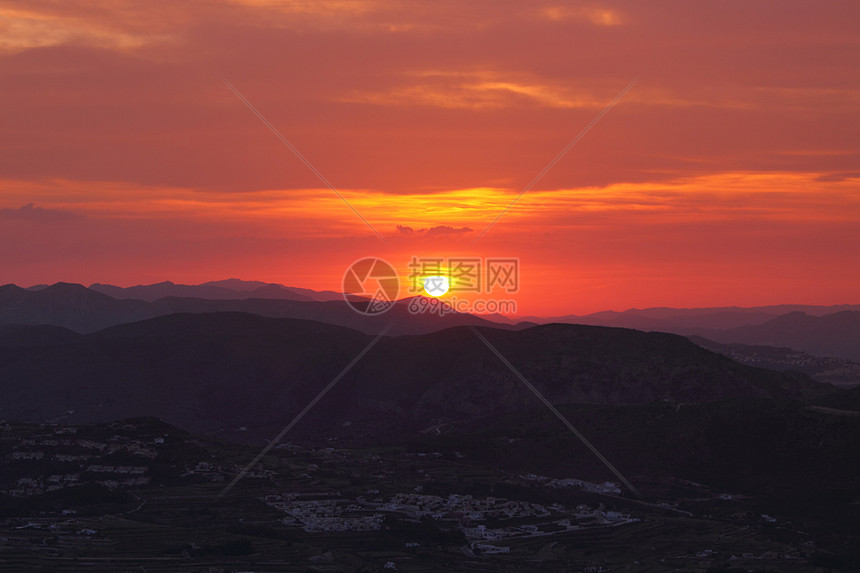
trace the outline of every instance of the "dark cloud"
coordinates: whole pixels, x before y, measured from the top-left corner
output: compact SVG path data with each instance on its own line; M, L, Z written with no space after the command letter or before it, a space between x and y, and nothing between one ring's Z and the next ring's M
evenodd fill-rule
M472 229L468 227L457 228L445 225L441 225L426 229L422 229L418 232L424 233L428 236L436 236L459 235L472 232Z
M45 222L53 222L85 219L85 215L57 209L49 209L40 207L36 207L32 202L17 209L8 208L4 209L0 209L0 219Z
M841 172L837 173L831 173L822 175L817 177L815 181L824 182L841 182L845 181L849 179L853 179L860 178L860 172Z
M428 236L433 236L437 237L442 236L453 236L465 234L473 231L473 229L466 227L457 228L452 226L442 225L429 228L423 228L416 231L416 230L408 226L397 225L397 229L400 234L408 236L413 236L417 234Z

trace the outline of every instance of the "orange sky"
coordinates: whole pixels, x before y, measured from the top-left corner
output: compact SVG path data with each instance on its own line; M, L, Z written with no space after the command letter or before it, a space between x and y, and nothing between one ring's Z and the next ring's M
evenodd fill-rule
M519 257L521 291L514 297L522 314L563 314L632 307L859 303L860 288L860 78L859 3L855 1L713 2L664 1L570 2L339 0L148 2L48 1L0 2L0 283L101 282L124 285L168 281L191 283L234 277L338 291L345 268L361 256L382 256L404 271L411 257ZM638 78L636 86L479 242L469 243L624 86ZM299 150L389 242L385 245L235 97L218 76L226 77Z

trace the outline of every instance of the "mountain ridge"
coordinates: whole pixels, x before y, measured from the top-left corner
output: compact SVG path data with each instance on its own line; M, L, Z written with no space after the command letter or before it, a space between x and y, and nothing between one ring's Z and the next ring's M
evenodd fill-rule
M55 325L86 334L111 326L179 312L249 312L263 316L317 320L358 329L366 333L377 333L393 321L392 334L420 334L459 325L520 329L536 324L571 323L665 332L708 339L717 343L783 347L821 357L860 361L860 312L857 304L828 307L801 305L780 305L768 307L719 307L699 309L673 309L665 307L621 312L605 311L584 316L568 315L554 319L519 317L458 313L449 308L447 313L431 312L430 304L423 307L423 313L410 312L407 308L410 298L400 299L387 314L369 316L359 313L344 302L342 295L327 291L320 292L257 281L228 279L196 285L178 285L168 282L124 288L96 284L89 288L70 282L25 289L12 285L0 286L0 324ZM152 298L157 295L170 294L153 300L122 298L136 293ZM771 313L785 310L792 312L775 316ZM175 296L193 294L200 296Z
M309 320L268 318L246 313L223 312L200 314L174 314L108 328L56 346L29 348L0 354L4 417L38 422L59 418L76 424L150 414L192 431L235 433L238 427L269 429L286 423L373 340L370 335L344 327ZM483 327L481 333L554 403L633 404L656 401L705 402L745 396L787 400L824 395L835 390L800 375L789 375L743 366L676 335L576 325L543 325L517 331ZM399 426L415 431L434 424L537 407L541 404L467 327L461 326L431 333L383 337L303 422L307 431L330 428L349 421L356 432L377 433Z
M254 298L220 299L166 296L151 302L137 299L117 299L107 294L73 283L58 283L35 291L11 285L0 286L0 324L51 325L68 328L81 333L90 333L113 326L171 314L189 312L246 312L266 317L317 320L356 329L374 334L393 324L391 332L395 334L418 334L458 325L495 326L502 328L516 328L516 326L495 323L471 314L452 311L442 314L432 312L414 313L408 309L408 299L399 300L389 312L379 315L366 315L355 310L341 297L336 300L320 301L277 298Z

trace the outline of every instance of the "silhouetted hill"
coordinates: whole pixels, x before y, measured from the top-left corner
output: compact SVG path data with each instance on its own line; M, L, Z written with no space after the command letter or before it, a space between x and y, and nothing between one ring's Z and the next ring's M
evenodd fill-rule
M435 313L412 314L408 308L408 300L400 301L384 315L368 316L357 312L341 299L325 302L268 298L229 299L164 297L152 302L134 299L117 300L105 294L79 285L60 283L37 291L30 291L11 285L0 287L0 323L40 325L45 324L60 326L84 333L92 332L112 326L175 313L244 312L267 317L308 319L335 324L374 334L393 322L391 334L419 334L461 325L486 326L498 326L502 328L519 328L515 326L500 325L472 315L452 312L442 315ZM279 285L269 285L246 291L246 296L262 290L281 289Z
M847 509L855 501L860 472L860 456L849 454L860 437L860 417L834 414L787 402L777 404L765 398L739 398L703 404L656 403L625 406L563 404L559 409L635 484L643 476L671 476L709 485L720 490L775 499L784 510L803 510L815 515L826 502L856 516L856 512ZM466 459L517 472L529 472L552 476L576 475L595 480L605 479L607 470L550 412L539 410L501 415L454 425L440 434L426 437L424 451L459 451Z
M59 345L69 343L81 337L79 333L65 328L48 325L30 325L0 324L0 347L35 347Z
M90 332L112 325L128 322L137 321L154 316L146 302L133 300L118 300L106 295L76 284L58 283L36 291L25 290L14 285L5 285L0 288L0 324L51 325L64 327L80 332Z
M71 422L103 421L135 416L155 416L189 430L235 432L241 425L250 428L249 435L273 435L370 342L372 337L344 327L295 319L275 319L240 313L174 314L115 327L81 337L63 345L25 349L4 357L0 366L4 418L29 421L60 420ZM707 402L737 397L764 397L782 400L794 396L816 396L833 390L799 375L794 377L743 366L674 335L574 325L544 325L521 331L482 329L483 334L554 403L636 404L665 399L681 402ZM302 424L305 433L350 422L351 435L378 435L399 428L415 432L431 425L523 410L539 403L468 328L459 327L429 334L383 338L343 379Z
M678 333L684 333L692 329L711 328L728 328L765 322L780 315L768 311L737 308L739 309L704 309L686 310L664 309L632 310L622 312L606 311L583 316L564 316L562 322L631 328L649 331L660 331Z
M646 309L631 309L623 312L607 311L581 316L569 315L553 319L558 322L632 328L645 331L656 331L701 337L723 344L739 344L790 348L791 350L806 352L819 357L832 357L860 361L860 305L819 306L799 305L777 305L773 306L746 308L735 307L691 309L658 308ZM525 316L524 319L547 323L546 319Z
M251 291L263 287L268 286L275 283L268 283L261 281L250 281L234 278L233 278L214 281L209 281L201 284L200 286L212 286L227 289L236 292Z
M860 387L855 387L823 396L814 400L814 404L840 410L845 410L857 412L860 417Z
M706 349L722 354L742 364L779 371L795 371L803 373L818 381L841 387L851 387L860 385L860 363L841 358L816 356L789 348L758 345L732 344L722 344L698 336L688 336L690 340Z
M320 302L342 300L343 294L331 291L316 291L309 289L285 286L280 284L257 281L247 281L233 278L219 281L211 281L197 285L176 284L169 281L155 284L124 287L98 283L92 284L89 288L118 299L137 299L151 302L165 297L198 298L220 300L238 300L252 298L266 298L286 300L316 301Z
M823 387L802 376L786 376L744 366L694 345L683 337L661 333L644 333L634 330L576 325L550 324L519 330L482 329L491 343L551 400L558 403L632 404L665 399L688 402L706 402L739 396L787 396L786 390L817 393ZM420 336L400 336L386 341L384 359L377 352L366 361L363 371L378 382L369 392L395 393L406 388L398 381L407 376L422 393L416 405L427 409L426 414L434 415L432 408L446 408L467 415L484 412L514 396L529 402L535 400L469 329L456 328ZM473 396L476 402L465 400L449 404L429 400L439 392L449 396ZM397 376L386 376L385 370L405 373ZM385 389L383 382L389 380L395 385ZM371 394L367 399L382 398Z
M259 281L246 281L233 278L219 281L211 281L203 284L202 286L216 286L226 288L238 292L253 291L257 291L256 297L265 298L262 294L261 288L276 287L319 302L343 300L343 293L332 291L317 291L310 289L298 287L290 287L275 283L266 283Z
M522 320L528 320L542 323L555 322L634 328L640 330L670 332L677 334L701 334L705 331L722 330L762 324L783 315L794 312L802 312L814 316L820 316L845 311L860 311L860 305L842 305L826 306L804 305L774 305L748 308L736 307L723 307L683 309L662 307L642 309L631 309L624 311L603 311L585 315L568 315L552 318L522 317Z
M229 301L219 301L200 299L187 299L167 298L151 303L154 315L163 315L184 312L200 313L211 312L244 312L272 318L293 318L318 321L350 328L369 334L378 333L391 324L390 334L422 334L456 326L468 325L477 326L490 326L502 328L517 328L516 326L500 325L469 314L453 313L441 315L436 313L412 314L408 308L408 300L399 301L386 313L379 315L365 315L358 312L343 301L313 302L261 299L252 299Z
M138 299L150 302L167 297L200 298L218 300L231 300L253 298L270 298L274 299L311 301L315 299L277 284L253 283L253 288L241 288L240 283L244 286L244 281L233 280L238 282L224 281L217 283L207 283L200 285L193 285L175 284L169 281L150 285L139 285L131 287L120 287L102 284L93 284L89 288L118 299ZM230 288L222 285L230 285L235 288Z
M860 311L843 311L822 316L812 316L802 312L793 312L779 317L760 325L709 332L702 335L718 342L776 346L783 346L821 356L832 356L860 361Z

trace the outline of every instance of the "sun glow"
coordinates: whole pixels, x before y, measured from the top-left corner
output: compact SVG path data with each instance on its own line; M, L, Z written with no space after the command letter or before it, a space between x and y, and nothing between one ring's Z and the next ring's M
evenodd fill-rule
M440 276L429 276L423 279L424 290L429 295L435 297L441 296L448 292L450 285L448 277L439 275Z

